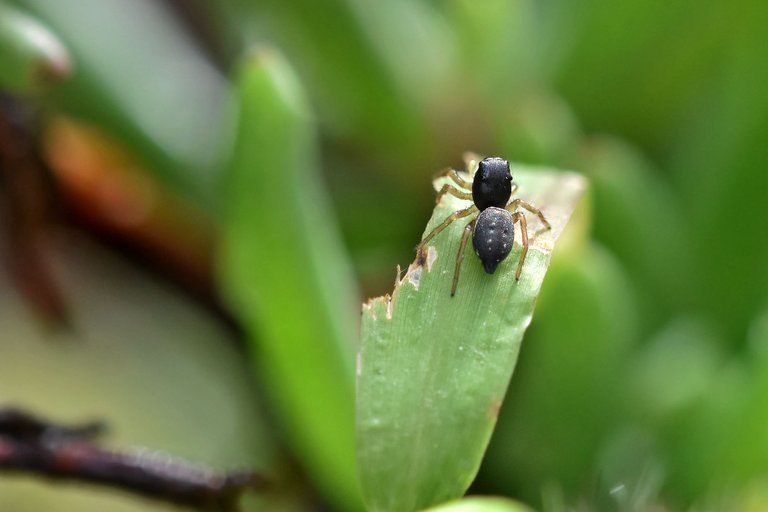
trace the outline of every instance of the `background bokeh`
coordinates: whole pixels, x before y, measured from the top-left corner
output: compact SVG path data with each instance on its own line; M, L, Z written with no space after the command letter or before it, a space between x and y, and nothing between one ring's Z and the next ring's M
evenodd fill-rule
M390 292L396 265L407 265L434 204L430 176L447 165L459 167L464 150L581 172L591 186L572 225L578 241L555 253L496 431L472 493L511 496L542 510L759 510L768 507L768 224L765 199L768 192L768 4L757 0L695 1L364 0L16 0L0 3L0 88L2 92L0 183L3 270L0 280L0 405L19 405L66 422L101 416L111 425L110 446L147 446L222 468L252 465L281 481L269 508L359 510L352 458L333 460L333 443L348 430L344 394L338 417L322 418L335 404L298 400L307 385L329 394L348 385L329 369L346 368L344 355L325 369L321 357L271 372L271 364L302 330L280 330L296 313L264 306L276 292L298 310L321 296L330 327L317 327L318 338L352 332L358 315L355 300ZM117 510L162 510L160 505L89 488L57 487L5 475L0 480L0 510ZM251 95L237 71L254 48L277 56L289 99L299 89L298 139L282 124L272 132L273 98ZM277 241L258 254L275 279L254 279L258 315L244 312L249 290L238 291L236 260L218 255L230 236ZM232 154L243 154L243 132L258 138L254 159L270 164L238 191L226 184L233 171ZM320 213L299 232L342 243L330 248L285 237L303 217L280 216L299 199ZM22 43L42 33L58 41L47 57L60 67L25 69ZM333 265L338 287L302 266L302 255L318 246L323 253L306 255L314 270ZM270 208L240 208L251 197ZM314 422L330 422L309 434Z

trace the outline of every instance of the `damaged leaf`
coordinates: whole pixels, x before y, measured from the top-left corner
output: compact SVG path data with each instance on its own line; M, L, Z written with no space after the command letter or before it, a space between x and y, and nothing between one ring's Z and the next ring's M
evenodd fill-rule
M474 479L487 445L515 365L523 334L531 320L535 301L549 263L554 242L559 237L587 184L576 174L512 165L513 176L520 187L517 195L542 209L553 228L532 238L520 281L513 278L521 250L518 225L513 251L492 276L485 273L471 246L467 248L455 298L450 295L454 264L462 231L470 218L457 220L431 242L426 255L419 257L397 281L393 294L373 299L363 306L361 345L357 363L357 447L362 489L370 511L401 511L418 510L460 497ZM453 211L466 207L469 202L445 195L434 211L425 235ZM533 236L543 225L532 215L528 215L528 232ZM445 179L437 179L434 186L439 189Z

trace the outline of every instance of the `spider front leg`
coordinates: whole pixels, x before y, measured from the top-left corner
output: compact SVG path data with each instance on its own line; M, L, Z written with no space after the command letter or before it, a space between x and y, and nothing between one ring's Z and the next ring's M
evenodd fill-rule
M461 177L455 169L449 168L442 173L435 177L435 179L443 178L447 177L453 181L453 183L445 183L436 196L436 203L439 203L442 197L446 194L450 194L460 199L467 200L472 200L472 195L470 193L455 187L457 186L466 190L471 190L471 182L468 182Z
M417 255L421 252L423 248L432 238L438 234L454 221L461 218L468 216L477 211L477 207L474 204L464 209L456 211L450 215L439 225L435 228L425 237L421 241L416 248Z
M446 177L450 178L456 185L467 190L471 190L472 183L462 178L455 169L449 168L444 171L435 177L435 179Z
M523 266L528 250L529 246L527 230L527 222L523 213L521 212L514 212L512 215L513 226L515 222L519 222L521 231L521 239L522 251L515 277L516 281L519 281L522 271Z
M464 256L464 252L470 236L472 233L478 218L475 218L466 225L462 236L457 254L455 265L455 270L452 284L451 297L454 297L457 287L461 265Z
M467 200L472 200L472 196L471 193L462 191L457 189L450 184L444 184L438 193L436 197L436 204L439 204L440 201L445 194L450 194L460 199Z
M544 226L543 230L547 230L551 229L551 225L545 217L540 209L535 207L521 199L515 199L509 203L506 208L508 211L513 212L519 207L520 207L538 216L538 217Z

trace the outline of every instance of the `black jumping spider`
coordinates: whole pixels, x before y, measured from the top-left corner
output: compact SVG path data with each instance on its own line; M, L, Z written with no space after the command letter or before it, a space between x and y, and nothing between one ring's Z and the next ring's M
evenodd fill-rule
M428 242L454 221L469 216L476 215L466 226L463 233L456 259L451 295L454 296L458 282L460 268L468 238L472 234L473 246L487 273L493 274L497 266L510 254L514 240L514 223L519 222L521 230L521 243L523 248L515 276L519 280L528 249L528 238L526 217L518 208L524 209L538 216L546 229L550 229L550 224L539 209L518 198L510 201L512 194L517 190L517 186L513 181L508 160L496 157L489 157L480 161L477 166L477 170L468 182L455 169L449 169L439 177L449 177L454 182L444 184L436 198L437 203L447 193L461 199L473 201L473 204L448 216L445 220L422 239L416 249L419 255Z

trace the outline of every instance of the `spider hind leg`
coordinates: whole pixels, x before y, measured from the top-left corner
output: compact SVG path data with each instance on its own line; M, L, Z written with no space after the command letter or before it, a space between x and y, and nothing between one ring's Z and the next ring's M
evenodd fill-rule
M477 211L477 207L473 204L462 210L457 210L450 215L439 225L431 231L428 235L423 238L416 248L416 252L420 253L426 244L433 238L447 227L454 221L464 217L468 216Z
M521 231L521 240L522 250L515 276L515 280L519 281L522 271L523 266L528 250L529 246L527 230L527 222L525 216L522 212L514 212L512 215L512 223L519 222Z
M476 217L466 225L460 243L456 258L454 274L451 291L451 297L454 297L457 287L460 270L463 259L466 246L470 236L473 232L477 219Z
M513 212L518 209L518 207L522 208L536 215L544 226L543 230L548 230L552 228L549 222L545 217L542 211L538 208L523 200L518 198L511 201L506 208L508 211Z

